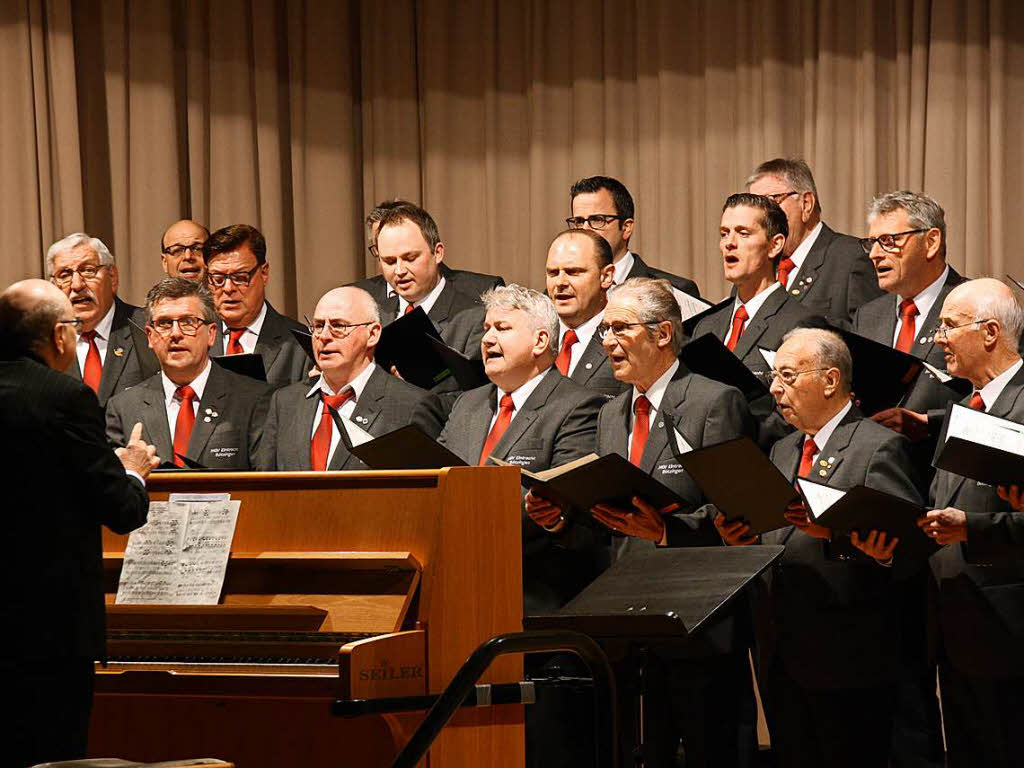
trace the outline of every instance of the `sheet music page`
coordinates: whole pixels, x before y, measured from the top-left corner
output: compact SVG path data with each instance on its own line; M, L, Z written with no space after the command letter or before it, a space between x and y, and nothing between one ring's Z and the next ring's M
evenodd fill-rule
M188 521L178 566L178 575L174 603L212 605L218 602L224 579L240 505L239 500L181 501L189 507Z
M147 523L131 533L125 550L118 589L115 600L116 604L164 604L173 602L177 584L178 563L187 523L188 509L182 504L171 505L167 502L150 502Z
M684 321L710 308L712 305L683 292L673 286L672 291L681 312L683 322Z
M946 438L956 437L974 443L988 446L1018 455L1024 456L1024 426L1016 423L959 405L954 405L950 415Z
M687 453L693 450L693 448L681 433L677 429L673 429L674 437L678 447L678 453L682 454Z
M762 357L768 365L770 369L774 369L774 361L776 356L776 352L760 347L757 348Z
M372 435L364 430L347 417L339 415L343 424L352 446L355 447L371 441L376 438Z
M803 495L807 503L808 510L815 519L819 517L836 502L846 495L845 491L820 484L807 481L802 478L798 478L799 489Z
M940 382L945 383L952 380L953 377L946 372L935 367L926 362L922 361L925 368L935 376Z

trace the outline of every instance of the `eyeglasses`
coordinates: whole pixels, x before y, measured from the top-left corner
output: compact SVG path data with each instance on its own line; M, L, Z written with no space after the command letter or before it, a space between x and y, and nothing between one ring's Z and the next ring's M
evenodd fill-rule
M628 329L632 327L643 326L651 326L658 325L659 321L644 322L622 323L618 322L610 323L602 323L597 327L596 332L602 341L610 334L620 340L626 337Z
M192 316L186 316L178 318L160 318L149 324L159 335L166 337L172 334L175 322L179 326L181 333L187 336L195 336L202 325L209 324L204 319Z
M378 247L375 243L371 243L368 247L369 252L375 259L379 258L379 251Z
M337 339L342 339L347 337L355 328L365 326L373 325L376 321L370 321L359 323L346 323L341 320L328 318L324 319L315 318L311 323L308 318L304 316L309 330L314 337L322 334L325 328L330 336Z
M214 288L223 288L229 279L237 288L244 288L249 286L252 278L262 265L258 264L251 269L247 271L231 273L221 273L207 272L207 279Z
M985 318L983 319L978 319L957 325L952 326L940 323L939 325L932 329L931 333L936 340L941 336L947 338L950 332L957 329L962 328L981 323L991 322L991 318Z
M205 243L195 243L191 244L175 244L161 248L162 253L177 258L181 256L187 251L200 256L202 255Z
M82 327L84 322L81 318L75 318L69 319L62 319L57 321L57 324L68 324L73 325L76 333L80 335L82 331Z
M93 281L98 277L100 270L110 266L105 264L94 265L92 264L86 264L76 269L66 268L61 270L51 277L52 281L57 285L64 288L73 282L76 273L85 281Z
M762 197L767 197L779 205L788 197L800 194L798 191L787 191L778 193L766 194Z
M611 221L616 220L624 221L625 217L616 215L596 214L585 217L579 216L566 218L565 221L567 226L571 229L581 229L587 224L592 230L603 230Z
M788 369L781 371L774 369L762 374L770 386L776 378L780 379L785 387L793 386L801 375L813 372L817 372L831 370L827 368L822 368L806 369L797 371Z
M930 230L927 228L919 228L896 233L883 234L873 238L867 237L859 239L861 246L866 254L870 254L873 249L875 242L885 251L889 253L899 253L906 243L910 235L919 234Z

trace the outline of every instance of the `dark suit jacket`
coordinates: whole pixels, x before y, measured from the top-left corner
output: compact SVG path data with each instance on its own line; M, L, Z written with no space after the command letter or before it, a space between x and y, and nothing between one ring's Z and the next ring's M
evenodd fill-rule
M445 286L427 314L428 318L432 321L446 344L469 357L477 359L481 359L480 341L483 335L484 308L475 298L456 289L453 284L446 282ZM398 296L393 296L380 306L382 324L386 325L396 319L399 306Z
M462 270L452 269L442 262L441 271L447 282L452 283L458 290L472 297L478 297L485 291L491 288L506 285L502 277ZM387 284L383 276L378 274L355 282L353 285L369 292L380 306L388 300Z
M952 665L967 675L990 678L1024 675L1024 660L1020 652L1024 643L1024 518L996 495L996 488L939 469L931 487L931 506L938 509L952 506L967 513L968 537L966 543L945 546L930 558L937 585L937 611L944 655ZM1023 368L1011 379L988 413L1024 424L1024 372Z
M813 314L802 305L789 299L787 294L779 287L768 297L753 318L749 320L733 352L755 374L766 375L769 367L757 347L777 351L785 334ZM751 411L758 422L757 442L767 452L778 439L792 432L792 427L786 423L776 409L774 399L769 394L751 403ZM734 299L729 298L716 305L696 324L692 336L693 340L707 333L712 333L725 343L731 333L731 318Z
M310 450L314 423L318 424L321 417L321 397L317 394L306 397L313 383L299 382L274 392L262 437L257 467L266 471L311 471ZM380 436L411 423L418 423L411 414L427 396L427 392L394 376L377 367L370 376L362 393L358 398L352 416L359 427L375 436ZM330 471L369 469L362 461L348 452L343 441L339 441L328 465Z
M124 534L145 523L149 500L143 485L126 473L105 439L101 414L95 395L85 385L30 358L0 362L0 428L5 437L0 446L0 463L10 481L5 488L5 534L11 544L3 559L0 573L11 588L0 606L0 621L7 630L0 639L0 650L7 659L30 659L41 664L54 657L97 659L105 657L104 573L102 563L101 524Z
M675 288L696 298L700 298L699 288L693 280L651 267L641 259L639 255L633 252L634 263L627 275L627 279L638 277L664 279L668 280Z
M150 347L143 328L146 324L146 314L144 309L124 302L115 296L114 314L104 362L98 395L99 402L102 408L111 396L135 385L159 371L159 363ZM82 376L77 356L66 372L80 381Z
M597 413L605 401L603 397L572 382L552 367L543 376L494 448L491 455L535 472L564 464L594 451ZM607 566L607 553L592 529L569 530L563 535L551 535L538 526L522 513L524 604L527 614L557 610L595 578ZM456 401L439 441L470 464L477 464L497 405L496 386L489 384L463 393Z
M611 365L600 338L594 333L576 365L568 377L578 384L601 394L608 399L614 398L631 387L615 378L612 370Z
M913 564L902 564L900 569L883 567L863 556L841 561L828 556L830 544L790 526L762 535L763 544L784 544L786 549L776 567L762 579L757 604L758 669L765 670L773 663L783 663L789 676L804 687L813 689L873 687L896 679L902 659L901 589L894 586L894 580L915 571ZM808 479L844 490L862 484L920 504L922 500L914 482L913 471L902 437L864 417L855 408L850 411L820 450L819 460ZM795 479L802 451L803 433L792 433L776 443L770 455L774 464L790 481ZM925 602L924 582L920 582L919 603Z
M799 302L812 313L844 323L848 322L859 307L885 294L879 287L873 265L856 238L836 232L822 222L822 229L794 278L788 293L793 300Z
M291 333L292 329L309 332L305 326L279 313L267 301L267 312L254 351L262 356L266 373L266 382L273 389L278 389L292 383L308 380L308 373L316 364L308 358L302 348ZM222 331L222 322L217 322L217 338L210 354L217 355L223 354L225 349L225 340Z
M209 469L228 470L250 470L253 466L272 391L265 383L227 371L214 361L201 400L186 453L187 457ZM106 428L108 438L114 446L124 446L135 423L143 422L143 440L156 446L158 456L164 461L173 461L173 428L168 422L161 375L156 375L128 391L114 397L107 403Z

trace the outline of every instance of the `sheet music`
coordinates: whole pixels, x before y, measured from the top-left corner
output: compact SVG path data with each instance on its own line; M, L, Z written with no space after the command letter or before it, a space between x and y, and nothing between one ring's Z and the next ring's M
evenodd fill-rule
M953 377L946 372L935 367L926 362L922 361L925 368L935 376L940 382L945 383L952 380Z
M357 425L350 419L338 413L343 424L352 446L355 447L371 441L376 438L369 433Z
M953 436L976 444L985 445L1014 454L1024 456L1024 426L1016 423L959 405L954 405L950 414L946 437L947 442Z
M758 346L758 350L762 357L768 365L770 369L774 369L774 361L776 356L776 352Z
M677 429L673 429L674 436L678 449L679 454L687 453L693 450L693 448L681 433Z
M815 519L819 517L847 493L844 491L821 484L810 482L802 478L797 478L799 489L806 500L808 509Z
M240 505L239 500L221 499L178 501L171 495L172 503L188 505L188 520L180 557L174 603L212 605L218 602L223 583Z
M187 523L187 508L182 505L171 505L167 502L150 502L147 523L131 533L125 550L118 589L115 602L119 604L160 604L173 602L177 581L177 567Z
M673 286L672 291L678 305L679 305L683 321L684 321L710 308L712 305L683 292Z

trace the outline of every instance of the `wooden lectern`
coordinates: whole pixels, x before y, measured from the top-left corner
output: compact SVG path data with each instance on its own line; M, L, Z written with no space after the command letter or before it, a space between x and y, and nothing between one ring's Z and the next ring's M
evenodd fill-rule
M349 719L331 717L333 700L441 692L472 650L493 635L522 630L520 488L516 469L463 467L428 471L309 473L178 473L151 476L148 485L152 500L165 500L170 493L230 493L241 505L220 606L116 606L113 602L127 537L103 532L108 601L108 666L98 666L89 753L150 761L170 755L217 756L244 768L291 766L388 767L423 715L370 715ZM430 768L464 768L525 763L521 705L462 711L434 745L429 756ZM520 658L500 658L486 680L502 683L522 679Z

